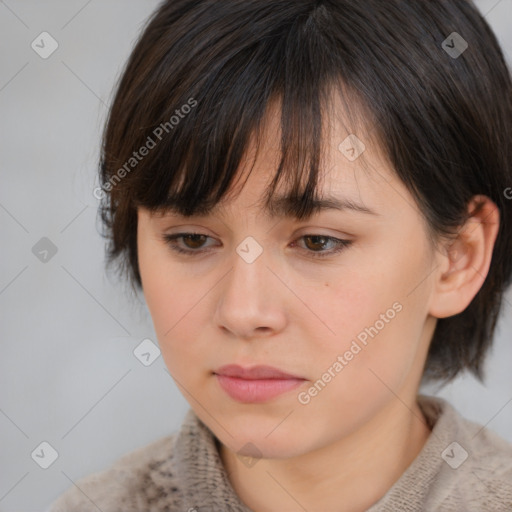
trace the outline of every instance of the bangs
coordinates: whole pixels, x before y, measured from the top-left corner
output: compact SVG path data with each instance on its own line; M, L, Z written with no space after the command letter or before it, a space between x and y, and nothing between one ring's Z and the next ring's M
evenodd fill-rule
M341 100L344 124L348 120L347 134L367 132L362 121L363 102L347 77L340 78L339 48L321 30L322 23L327 21L328 13L322 5L312 10L304 3L303 16L297 16L297 6L279 8L279 4L271 3L266 7L255 1L252 25L261 21L261 30L268 33L249 33L244 31L236 11L223 9L222 2L198 17L187 37L177 34L173 42L166 42L167 52L163 55L139 55L138 60L159 61L148 80L140 79L139 86L129 88L134 101L123 98L123 106L132 105L132 112L125 113L133 124L141 127L135 146L153 146L130 173L112 187L111 204L118 207L124 197L130 197L132 208L142 207L154 212L170 210L183 216L206 215L223 199L233 184L250 144L255 140L258 153L268 116L272 111L280 113L280 160L273 179L266 192L265 207L270 202L279 182L285 180L290 214L299 219L309 217L315 209L316 189L322 162L323 141L328 140L331 123L341 115L334 107L336 99ZM117 137L123 154L115 163L103 161L103 184L112 178L112 170L123 165L133 152L133 134L126 138L132 145L123 144L122 133ZM215 32L210 41L205 41L205 32L211 25L222 28L223 33ZM116 127L112 126L109 136L113 138ZM263 23L266 17L278 18L272 21Z

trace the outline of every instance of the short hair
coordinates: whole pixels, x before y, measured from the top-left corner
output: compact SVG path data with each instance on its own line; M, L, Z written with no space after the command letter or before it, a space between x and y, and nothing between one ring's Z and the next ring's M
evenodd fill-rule
M281 159L268 193L270 198L277 182L287 176L298 220L309 215L317 184L322 140L322 120L334 90L343 101L348 118L359 122L357 133L375 138L398 176L415 199L434 240L454 237L466 219L469 200L478 193L489 197L500 209L500 226L488 275L479 291L463 313L437 320L422 379L450 381L465 368L483 381L483 360L491 344L506 287L511 282L512 216L510 195L512 155L512 90L510 73L494 33L473 4L466 0L272 0L164 0L147 21L119 79L103 133L99 174L102 191L99 210L106 244L107 268L116 262L120 275L127 275L135 292L142 290L137 251L137 208L141 206L155 211L171 204L182 216L209 212L224 196L235 177L252 135L258 132L270 104L278 99L281 106Z

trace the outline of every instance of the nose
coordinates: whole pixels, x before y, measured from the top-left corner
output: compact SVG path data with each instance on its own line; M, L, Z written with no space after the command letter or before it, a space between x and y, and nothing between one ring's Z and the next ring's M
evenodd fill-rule
M214 320L219 327L239 339L250 339L270 336L282 330L286 324L287 317L284 305L289 302L286 296L286 288L273 269L267 253L264 251L252 262L234 251L232 258L232 268L220 283L221 289L215 311Z

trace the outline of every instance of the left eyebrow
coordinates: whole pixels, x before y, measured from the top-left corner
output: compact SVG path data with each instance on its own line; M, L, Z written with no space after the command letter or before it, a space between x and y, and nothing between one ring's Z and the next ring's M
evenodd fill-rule
M332 196L326 196L319 198L313 198L310 202L312 210L312 214L325 210L335 210L344 211L348 210L366 214L378 216L378 213L365 206L347 198L340 198ZM268 214L272 218L278 217L289 218L298 218L298 214L303 207L302 202L299 198L287 196L277 196L272 199L266 209Z

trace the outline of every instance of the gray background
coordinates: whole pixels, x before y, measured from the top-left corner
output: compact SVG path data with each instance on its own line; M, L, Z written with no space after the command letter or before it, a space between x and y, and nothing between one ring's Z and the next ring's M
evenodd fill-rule
M78 478L106 467L124 454L178 429L188 405L166 370L161 356L147 368L133 355L133 349L145 338L156 339L144 302L129 300L126 287L106 275L103 265L103 241L97 230L97 201L91 192L98 183L95 176L101 130L115 81L144 22L157 5L155 0L108 0L24 1L8 0L0 3L1 62L0 67L0 174L0 225L2 240L0 279L1 344L0 375L0 511L41 511ZM444 389L423 389L449 399L463 415L487 426L512 442L512 343L512 296L509 290L493 350L487 364L488 376L485 387L466 375ZM476 2L499 37L510 63L512 54L512 0ZM58 50L45 60L30 47L33 40L43 31L49 32L58 42ZM45 471L30 456L43 440L48 442L60 453L56 461ZM31 249L42 237L48 237L59 250L46 263L38 260Z

